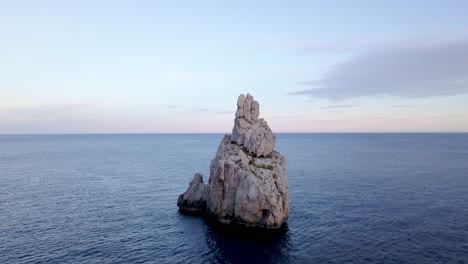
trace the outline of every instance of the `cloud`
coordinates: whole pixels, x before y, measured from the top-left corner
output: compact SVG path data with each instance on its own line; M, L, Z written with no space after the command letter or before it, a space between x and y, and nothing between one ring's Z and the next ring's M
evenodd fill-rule
M415 41L390 45L384 45L369 52L360 52L352 59L336 66L321 79L300 82L297 84L309 87L306 89L290 93L290 95L301 95L313 98L322 98L332 100L341 100L358 97L371 96L391 96L403 98L420 98L462 94L468 92L468 39L462 39L439 42L441 41Z
M179 108L181 107L177 105L176 105L167 105L163 107L170 109Z
M198 109L193 109L190 111L197 112L213 112L217 111L213 109L201 108L196 108Z
M332 105L320 107L322 109L330 109L345 108L350 108L355 107L358 105L343 104L341 105Z
M35 133L60 133L64 132L71 133L84 132L88 129L92 129L100 125L97 119L96 111L100 106L100 104L82 103L66 103L62 104L36 105L27 105L12 107L0 107L0 134Z
M273 116L270 118L275 119L295 119L304 117L304 115L283 115L281 116Z
M354 52L358 49L362 47L362 45L352 45L347 42L328 43L320 42L283 42L281 43L271 43L265 44L260 46L261 49L272 50L284 50L288 51L293 52L300 55L310 54L325 53L339 53Z
M217 111L216 114L234 114L234 112L232 111Z
M428 117L431 118L439 118L443 119L448 118L460 118L467 117L468 115L466 114L446 114L444 115L433 115Z
M203 112L216 114L220 115L227 114L234 114L234 112L232 111L225 111L213 109L207 108L193 108L193 109L185 111L186 112Z
M82 103L84 104L72 104L50 105L44 105L28 106L22 107L6 108L0 109L0 111L6 116L17 119L41 118L55 118L74 115L78 114L84 111L94 107L94 105L90 104Z
M417 105L406 104L403 104L399 105L391 105L388 107L393 108L404 108L417 107Z

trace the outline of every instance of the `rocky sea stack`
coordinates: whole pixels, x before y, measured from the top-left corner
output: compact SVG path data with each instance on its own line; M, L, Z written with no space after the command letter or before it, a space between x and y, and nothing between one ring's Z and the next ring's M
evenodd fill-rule
M284 156L274 150L276 142L276 136L269 127L266 121L259 117L260 111L259 103L249 94L245 95L241 94L238 99L232 135L225 135L218 148L215 158L211 161L209 182L204 184L202 174L196 173L186 192L179 196L177 203L179 210L190 213L203 213L214 220L224 224L237 224L250 227L256 227L272 229L279 228L287 219L289 215L289 200L286 171L286 162Z

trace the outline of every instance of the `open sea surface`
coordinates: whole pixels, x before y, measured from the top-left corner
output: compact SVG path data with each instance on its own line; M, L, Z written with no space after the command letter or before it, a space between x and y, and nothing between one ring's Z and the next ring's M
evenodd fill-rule
M210 161L214 156L223 134L124 134L116 135L0 135L0 263L321 263L468 263L468 134L278 134L277 150L286 156L290 198L290 218L282 230L269 235L235 232L212 226L202 218L180 213L176 205L178 195L185 191L195 172L201 172L208 182Z

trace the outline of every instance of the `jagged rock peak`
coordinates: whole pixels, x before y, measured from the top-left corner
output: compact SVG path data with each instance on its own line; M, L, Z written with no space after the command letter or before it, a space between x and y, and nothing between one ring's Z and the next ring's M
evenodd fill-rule
M237 110L235 116L238 118L242 118L248 122L252 124L256 122L258 119L260 113L260 109L259 104L258 102L254 100L253 96L248 93L247 93L246 97L244 94L239 95L237 103Z
M260 107L258 102L254 100L253 96L249 94L245 95L241 94L238 98L236 116L233 129L232 130L232 141L242 146L246 147L250 154L258 157L263 156L271 155L274 150L276 142L276 135L272 132L267 123L261 117L259 120Z

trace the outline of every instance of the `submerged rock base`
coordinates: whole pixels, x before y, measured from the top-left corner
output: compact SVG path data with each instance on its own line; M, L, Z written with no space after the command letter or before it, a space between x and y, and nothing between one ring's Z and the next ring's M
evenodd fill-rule
M251 227L256 227L274 229L281 227L289 215L289 200L286 171L286 162L284 156L278 152L274 151L276 137L263 119L258 119L259 113L259 105L250 94L239 96L233 135L225 135L220 144L215 157L211 162L210 171L210 176L208 184L204 184L201 174L197 173L185 193L179 196L177 203L181 211L192 213L204 213L215 221L224 224L236 224Z

